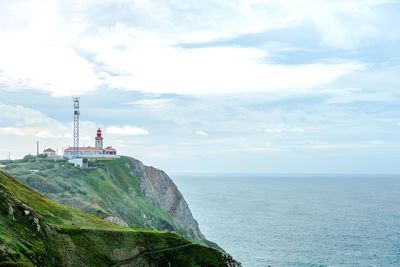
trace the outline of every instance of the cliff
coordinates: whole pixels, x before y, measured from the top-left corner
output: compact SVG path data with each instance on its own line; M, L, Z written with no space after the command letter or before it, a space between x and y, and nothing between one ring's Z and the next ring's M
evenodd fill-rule
M191 240L212 246L217 247L214 243L207 241L201 232L197 222L193 217L187 203L176 186L166 173L155 168L143 165L140 161L129 157L109 160L103 159L89 161L90 168L82 170L74 167L64 161L51 161L31 157L24 160L14 161L5 166L4 170L16 176L27 185L42 193L53 200L107 220L126 226L155 229L177 233Z
M86 214L75 209L58 204L27 187L12 177L0 171L0 266L132 266L141 266L145 267L166 266L237 266L236 262L227 255L215 249L188 241L172 233L127 228Z
M141 190L146 197L153 202L154 205L165 210L185 226L191 235L200 240L205 240L204 236L200 231L198 223L193 217L188 205L181 193L173 182L165 172L156 168L143 165L139 160L130 159L127 166L132 172L132 176L139 178Z

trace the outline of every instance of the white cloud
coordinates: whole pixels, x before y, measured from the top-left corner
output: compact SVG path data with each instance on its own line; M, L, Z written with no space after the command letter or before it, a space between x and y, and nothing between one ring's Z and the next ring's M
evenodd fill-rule
M7 87L35 89L48 92L55 96L61 96L81 94L90 91L96 90L100 83L98 76L93 70L91 65L83 58L78 55L74 49L67 45L62 44L40 43L36 43L25 36L13 36L6 34L0 34L0 38L5 41L0 42L0 71L0 84Z
M80 94L95 90L100 83L97 75L88 61L79 55L73 47L75 38L79 38L80 33L86 30L84 20L74 18L64 15L67 7L62 1L39 1L35 0L20 2L6 0L1 2L0 7L3 15L0 19L1 28L0 33L0 59L0 85L9 88L38 90L48 92L55 96L63 96Z
M320 43L326 46L341 49L355 49L374 39L389 37L389 28L387 33L382 33L382 15L377 10L377 6L394 1L356 1L358 0L348 1L301 0L299 1L280 1L280 10L289 16L299 24L310 23L317 30L320 36Z
M303 128L293 128L281 127L279 128L268 128L264 129L265 132L270 133L278 134L287 133L301 133L305 131Z
M122 70L125 75L106 75L102 78L110 85L131 90L137 90L148 93L171 93L197 95L201 95L252 92L266 92L284 90L295 90L320 87L330 83L345 75L365 69L366 65L352 61L337 63L316 63L300 65L282 65L267 63L268 53L260 49L252 48L226 47L214 47L191 49L177 48L157 37L153 36L146 41L147 34L138 33L130 43L135 44L123 50L114 48L118 43L111 44L96 56L96 60L103 65L114 70ZM115 32L110 32L108 40L119 40L114 34L124 30L116 27ZM100 41L94 41L89 47L93 46Z
M396 3L396 0L370 0L366 1L350 0L327 1L323 0L291 0L281 1L259 0L219 1L189 1L185 0L169 1L117 1L88 1L84 9L80 12L84 14L94 8L99 13L115 12L113 16L105 16L102 21L109 25L114 25L119 22L129 25L136 25L146 31L152 32L164 37L178 41L195 42L205 42L227 38L243 34L257 33L280 28L287 28L304 24L311 24L320 34L321 42L325 45L345 49L354 48L371 39L398 35L395 27L391 28L387 27L385 33L381 30L386 18L379 10L379 6L389 3ZM85 17L93 23L98 23L97 18ZM110 11L110 7L117 7L123 11ZM128 11L133 16L125 16Z
M164 98L159 98L155 99L143 99L131 102L125 103L127 104L143 106L151 106L151 107L155 106L159 106L159 107L168 105L169 104L174 101L172 99Z
M12 127L3 127L5 128L0 128L0 132L2 133L14 135L20 136L24 136L25 134L22 130Z
M321 87L334 81L338 78L366 68L364 64L354 61L346 61L339 63L325 63L290 66L267 63L269 55L265 50L253 48L227 47L214 47L191 49L185 49L175 46L183 41L208 41L245 34L263 32L278 28L286 28L311 22L321 35L321 43L343 49L355 48L372 38L381 38L381 15L375 10L376 6L388 1L324 1L316 0L282 1L252 0L248 1L172 1L106 1L47 1L38 10L38 1L17 2L13 1L1 2L1 7L5 16L0 17L0 59L0 84L9 88L44 90L55 96L78 95L95 90L101 86L119 87L151 93L203 94L217 94L296 89ZM110 14L100 21L93 13Z
M140 25L141 28L175 40L191 42L206 42L244 34L263 32L273 29L286 28L310 22L320 33L322 42L327 45L347 49L360 45L363 41L381 36L382 21L386 18L380 14L377 7L387 3L397 3L393 0L370 0L366 1L350 0L327 1L323 0L290 0L282 1L260 0L218 1L190 1L186 0L168 1L117 1L107 0L103 1L87 1L85 7L79 11L84 14L93 9L100 13L114 12L114 16L104 16L101 22L107 25L114 25L119 22L129 25ZM97 18L85 17L93 23L98 23ZM397 29L394 28L384 34L388 35L395 33ZM118 7L120 11L110 10L110 7ZM133 15L126 17L126 12Z
M148 135L149 133L148 131L142 128L126 125L125 125L121 127L115 126L110 126L106 128L107 133L108 133L116 135Z
M34 135L37 137L46 139L50 138L51 139L73 139L73 138L72 134L68 134L64 133L64 135L60 129L56 129L56 130L55 134L54 132L50 130L50 131L41 130ZM86 140L93 139L86 136L82 137L80 137L80 140ZM86 130L85 132L87 132Z
M35 127L50 128L54 128L63 127L63 124L53 119L39 111L31 108L20 105L8 105L0 103L0 121L4 124L12 126L18 128Z
M196 134L199 135L204 136L208 136L208 133L207 133L203 131L196 131Z
M41 131L37 133L36 136L36 137L45 138L54 138L58 137L48 132L44 131Z

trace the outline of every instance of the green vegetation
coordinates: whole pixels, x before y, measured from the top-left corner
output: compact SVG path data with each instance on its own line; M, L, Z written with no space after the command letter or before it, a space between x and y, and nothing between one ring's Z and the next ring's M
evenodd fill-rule
M157 206L143 194L138 177L139 173L133 172L129 164L134 159L126 157L111 160L103 159L91 160L87 169L77 168L63 160L54 161L43 158L28 156L21 160L1 162L6 165L3 170L17 177L24 183L54 200L62 204L74 207L89 214L103 217L116 217L123 220L128 226L170 231L181 235L186 238L213 246L211 242L200 240L189 231L186 226L165 210Z
M75 209L61 205L30 189L8 174L0 171L0 266L190 266L236 266L237 263L224 254L215 249L190 242L172 233L149 230L126 228L103 220L97 217L88 215ZM71 166L60 164L59 169L70 170ZM57 184L49 183L47 187L52 188ZM83 176L87 179L91 180L90 174ZM18 170L24 172L23 167ZM81 173L78 169L74 172Z

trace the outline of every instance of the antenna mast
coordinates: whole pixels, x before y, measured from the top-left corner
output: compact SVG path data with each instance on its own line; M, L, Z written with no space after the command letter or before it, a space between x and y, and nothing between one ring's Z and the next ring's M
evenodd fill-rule
M79 99L78 97L73 99L74 103L74 153L73 158L79 158L79 118L80 113L79 108Z

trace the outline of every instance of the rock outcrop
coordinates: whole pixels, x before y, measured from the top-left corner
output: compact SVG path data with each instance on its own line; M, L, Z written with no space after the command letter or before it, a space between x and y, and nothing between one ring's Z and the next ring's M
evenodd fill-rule
M153 167L146 166L138 160L128 157L122 157L114 160L101 159L89 161L89 169L79 169L63 161L52 161L36 159L29 161L15 161L6 165L4 169L22 180L23 182L61 204L71 206L85 212L124 226L147 228L167 231L179 234L191 240L195 240L211 246L219 247L213 243L208 241L201 232L198 224L192 215L188 205L181 193L166 173ZM30 173L31 168L38 171Z
M65 266L69 267L82 266L136 266L140 267L171 266L207 266L211 267L236 266L241 266L227 255L215 249L188 241L175 234L156 231L126 228L56 203L27 187L12 177L0 171L0 266Z
M192 214L187 203L179 190L167 174L163 171L150 166L146 166L141 162L132 158L126 166L132 171L132 175L139 178L140 184L140 188L147 198L153 202L153 204L167 211L175 218L187 227L188 231L195 237L202 240L205 239L204 235L200 232L199 226Z

